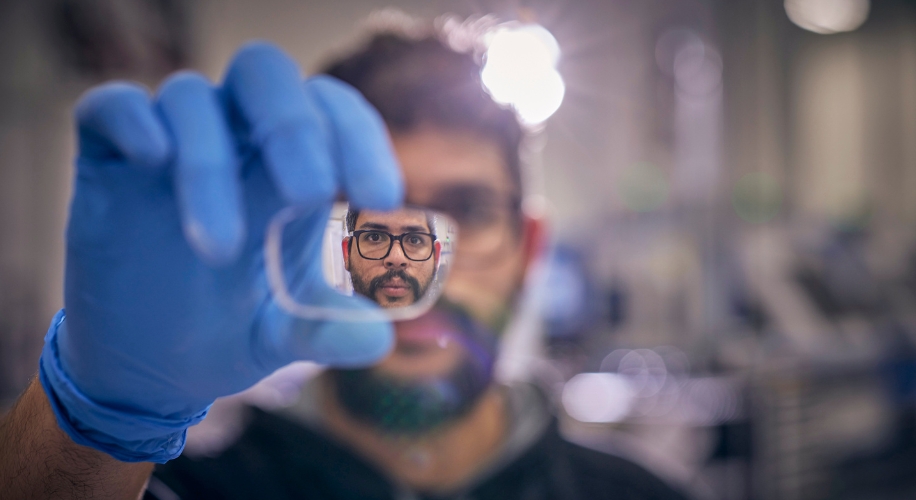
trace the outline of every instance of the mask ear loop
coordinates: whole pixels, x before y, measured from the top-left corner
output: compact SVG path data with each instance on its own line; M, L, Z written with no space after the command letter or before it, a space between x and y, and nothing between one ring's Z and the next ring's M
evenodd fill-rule
M278 212L271 220L268 226L264 246L265 268L271 292L276 303L286 312L297 317L311 320L362 323L368 322L403 321L417 318L427 312L436 302L442 290L441 283L445 281L449 265L442 274L437 273L437 278L425 295L416 303L404 307L385 309L371 302L368 307L357 307L354 300L354 308L343 308L301 304L290 296L282 268L282 258L281 245L283 231L286 225L305 214L304 210L290 205ZM431 287L436 287L434 293ZM438 213L435 217L442 217Z

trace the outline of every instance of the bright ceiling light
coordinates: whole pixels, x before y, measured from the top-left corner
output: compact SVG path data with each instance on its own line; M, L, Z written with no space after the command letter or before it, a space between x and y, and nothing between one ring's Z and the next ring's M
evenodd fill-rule
M529 125L536 125L545 121L559 108L565 93L565 85L556 67L560 54L559 47L554 37L542 26L535 24L503 25L488 34L486 40L487 47L484 66L481 74L482 82L495 101L514 107L522 121Z
M801 28L820 34L829 34L852 31L862 25L868 17L870 6L869 0L785 0L784 4L786 12L790 20Z

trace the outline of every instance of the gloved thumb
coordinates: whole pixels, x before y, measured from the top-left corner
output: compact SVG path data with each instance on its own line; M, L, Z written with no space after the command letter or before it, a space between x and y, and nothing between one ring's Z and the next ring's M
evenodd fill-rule
M277 360L280 366L299 360L307 360L338 367L358 367L367 366L379 361L390 352L394 344L394 326L380 314L377 321L373 320L352 321L327 319L319 320L295 317L281 308L274 300L267 307L259 336L266 344L264 350ZM346 297L326 286L309 297L310 306L335 312L334 316L344 318L350 311L355 318L371 309L378 310L378 306L363 297Z

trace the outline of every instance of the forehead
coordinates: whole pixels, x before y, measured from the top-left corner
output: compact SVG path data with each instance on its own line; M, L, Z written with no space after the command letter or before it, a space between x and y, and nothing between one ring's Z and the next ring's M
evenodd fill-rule
M357 229L381 229L399 232L419 229L424 230L428 229L426 213L421 210L405 208L388 212L383 212L368 210L361 210L354 226Z
M473 186L489 189L497 193L512 193L514 189L503 154L497 142L471 132L426 127L407 133L395 134L392 138L394 149L402 168L407 189L408 202L427 206L452 188Z

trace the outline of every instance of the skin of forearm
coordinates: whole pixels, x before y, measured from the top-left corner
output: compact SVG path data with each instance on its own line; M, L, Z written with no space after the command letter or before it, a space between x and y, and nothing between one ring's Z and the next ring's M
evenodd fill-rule
M141 496L153 467L152 463L129 463L121 462L102 452L74 443L59 427L40 383L35 378L8 414L0 418L0 499L136 499Z

